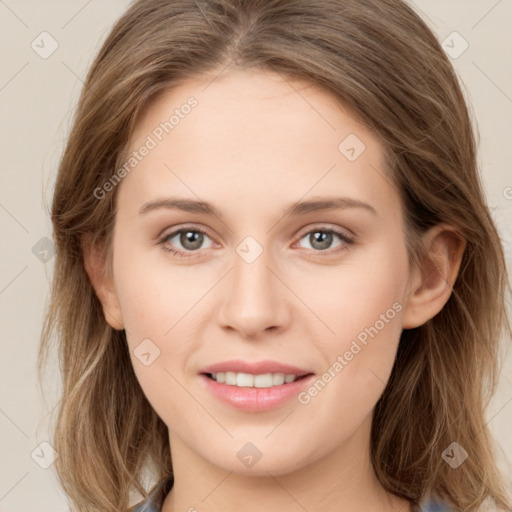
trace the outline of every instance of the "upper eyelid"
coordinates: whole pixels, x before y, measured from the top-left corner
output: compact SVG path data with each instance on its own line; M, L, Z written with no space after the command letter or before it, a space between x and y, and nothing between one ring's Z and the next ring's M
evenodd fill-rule
M338 226L334 227L326 224L322 224L309 228L305 228L305 231L300 230L298 231L302 233L301 237L312 232L316 230L319 231L331 231L336 234L340 234L347 237L347 238L351 238L355 237L355 233L347 228Z
M189 230L192 231L197 231L202 232L209 235L209 230L204 227L200 227L192 225L181 226L176 228L174 227L167 231L169 228L167 227L160 231L160 233L155 237L159 239L162 238L166 238L172 235L175 235L181 232Z

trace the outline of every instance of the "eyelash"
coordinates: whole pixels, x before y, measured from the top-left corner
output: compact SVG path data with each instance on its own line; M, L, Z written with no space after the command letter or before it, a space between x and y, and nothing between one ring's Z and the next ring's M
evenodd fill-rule
M325 257L339 254L347 250L349 245L354 244L354 239L341 232L331 228L320 227L311 230L303 234L299 239L300 240L309 234L318 232L335 234L345 243L333 251L326 250L322 251L318 250L316 251L312 249L315 252L321 257ZM178 234L188 231L205 235L209 237L209 235L202 229L189 227L191 228L182 228L165 235L158 243L165 252L171 253L176 256L180 256L184 258L194 257L196 251L182 251L166 246L165 242ZM325 255L321 253L327 253Z

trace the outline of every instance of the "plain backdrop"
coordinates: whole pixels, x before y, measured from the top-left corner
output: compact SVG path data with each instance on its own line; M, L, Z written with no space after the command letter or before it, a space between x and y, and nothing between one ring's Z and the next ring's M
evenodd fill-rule
M67 500L60 488L53 470L51 441L48 434L49 413L56 403L59 391L56 358L43 395L36 379L36 358L43 316L49 294L49 283L53 270L50 220L46 212L50 204L57 165L64 146L80 90L88 68L113 23L129 5L127 0L0 0L0 35L1 53L0 82L1 130L0 219L1 232L0 301L1 334L0 371L0 512L26 512L35 510L61 512L68 510ZM457 72L478 123L480 135L479 156L488 204L498 225L505 246L510 273L512 257L512 139L512 30L512 0L416 0L412 5L444 44ZM504 364L499 388L488 411L488 423L498 442L501 464L511 481L512 441L512 363L510 355ZM466 447L470 457L472 447Z

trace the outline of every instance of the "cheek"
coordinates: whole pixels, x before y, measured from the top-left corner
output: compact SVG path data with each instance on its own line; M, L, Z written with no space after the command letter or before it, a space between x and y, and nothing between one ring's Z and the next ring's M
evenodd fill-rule
M322 276L309 279L310 286L306 296L313 311L322 319L326 326L324 338L336 338L343 344L346 340L354 338L361 332L377 323L377 327L384 331L389 331L388 326L400 323L400 312L402 308L403 294L407 281L407 255L405 249L397 251L392 241L383 243L367 251L361 251L348 259L335 270L331 269ZM382 329L381 315L383 315L386 328ZM400 330L393 327L396 333ZM305 288L302 293L306 293Z
M180 396L183 391L177 381L182 381L180 374L186 371L185 367L191 353L197 350L200 337L195 331L197 324L196 319L198 314L203 314L201 299L213 278L204 271L204 276L195 268L183 266L174 268L166 262L165 254L159 259L159 264L148 264L147 254L139 253L135 250L128 252L126 246L120 244L117 248L118 260L114 261L116 289L117 295L125 326L127 341L134 371L141 386L148 399L157 411L161 410L164 397L170 393L174 396Z
M179 327L186 322L187 312L199 302L209 281L205 271L203 279L197 267L173 266L171 262L167 261L166 254L158 248L145 249L126 251L121 240L118 252L119 256L116 264L116 289L120 306L127 329L132 335L133 340L141 337L145 338L166 339L171 336L172 330ZM155 256L156 250L163 253ZM151 258L147 255L150 250L152 254Z
M156 268L134 265L125 276L124 284L120 286L122 301L121 307L126 328L126 336L133 368L140 386L149 402L160 417L168 419L184 413L188 407L192 407L189 397L180 384L183 380L182 375L191 352L196 349L194 339L199 339L190 331L195 327L188 319L187 312L198 300L198 295L177 280L165 276Z
M331 425L333 439L343 439L351 435L356 427L369 415L382 395L391 374L402 329L401 317L400 286L386 273L383 278L369 282L363 280L364 285L359 284L355 293L338 293L338 304L334 306L332 301L323 308L323 318L335 333L317 337L315 349L321 352L324 362L324 367L316 382L301 397L301 403L305 404L306 410L314 410L316 422ZM321 325L318 330L326 331ZM369 276L361 274L361 279ZM343 290L340 278L340 289Z
M347 389L357 388L357 395L367 396L371 403L382 390L389 377L394 361L402 328L403 293L407 282L407 254L404 247L390 237L389 242L383 243L360 258L355 258L346 266L340 266L339 271L331 276L330 280L326 282L327 293L322 293L320 289L310 296L312 309L318 312L324 324L328 326L328 331L320 322L316 322L316 333L322 331L322 336L317 336L319 350L324 354L324 361L326 368L336 375L334 387L338 393L345 393ZM399 251L395 247L403 247Z

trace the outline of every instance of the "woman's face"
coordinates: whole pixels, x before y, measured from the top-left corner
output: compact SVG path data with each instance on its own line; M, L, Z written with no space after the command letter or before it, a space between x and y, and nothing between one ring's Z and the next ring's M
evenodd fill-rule
M283 79L278 75L251 70L183 84L162 96L144 112L131 139L128 162L119 189L113 244L113 280L117 303L110 310L126 330L133 367L145 395L169 429L171 449L182 447L197 457L226 470L257 475L282 474L307 465L351 445L358 454L367 446L372 412L389 379L402 328L405 303L411 290L401 205L384 167L383 149L377 137L347 114L326 91ZM224 369L229 383L215 382L205 374ZM284 382L281 374L310 375L292 383ZM321 208L323 201L337 204Z

